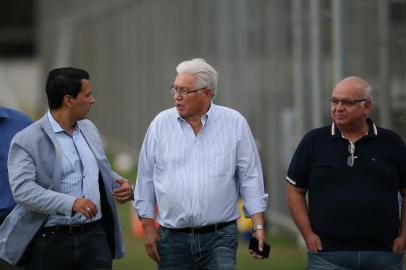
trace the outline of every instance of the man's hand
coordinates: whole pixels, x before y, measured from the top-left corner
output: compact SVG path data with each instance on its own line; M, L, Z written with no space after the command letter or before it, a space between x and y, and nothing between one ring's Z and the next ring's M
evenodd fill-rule
M400 193L402 197L401 208L401 222L399 235L394 241L392 250L397 253L401 253L405 252L406 246L406 188L400 188Z
M308 250L314 253L318 253L317 252L322 250L322 244L320 239L318 235L314 233L309 233L309 234L304 236L305 243Z
M84 198L77 198L74 202L72 209L72 211L81 213L87 220L94 218L98 212L97 207L91 200Z
M393 245L393 252L398 253L404 253L405 251L406 244L406 240L405 237L399 236L396 238L395 239Z
M315 253L322 250L322 244L319 235L315 234L311 226L309 215L308 207L305 199L307 191L306 189L296 187L292 184L288 184L288 201L289 207L291 214L303 237L306 244L307 249L311 252Z
M263 246L265 242L266 238L266 234L265 230L257 230L256 232L252 233L252 237L256 238L258 241L258 249L261 251L263 251ZM258 254L254 251L250 249L249 250L249 254L253 257L257 259L265 259L264 257Z
M115 179L116 183L120 185L120 187L116 189L113 190L113 196L114 200L118 203L124 203L130 200L131 195L132 193L132 189L131 185L128 180L122 179Z
M144 245L146 250L149 257L156 262L160 262L160 259L157 248L157 242L159 239L159 234L158 230L154 227L152 219L148 219L144 218L142 220L144 231Z
M266 232L264 228L263 229L259 229L252 233L252 237L256 238L258 241L258 249L261 251L263 251L263 246L265 242L266 238ZM253 226L260 224L264 225L265 224L264 213L262 212L258 213L257 213L251 216L251 218ZM264 257L258 254L252 250L249 250L250 255L255 258L258 259L264 259Z

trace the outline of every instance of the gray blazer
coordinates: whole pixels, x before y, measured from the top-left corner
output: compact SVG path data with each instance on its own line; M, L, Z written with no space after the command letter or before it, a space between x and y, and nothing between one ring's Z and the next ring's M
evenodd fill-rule
M18 133L13 139L10 146L8 165L10 185L17 205L8 216L0 228L0 258L12 264L24 264L23 257L30 243L42 226L49 215L63 215L71 210L74 199L70 196L59 192L62 171L61 164L62 153L46 114L42 118ZM97 160L100 171L99 183L101 192L103 223L105 227L110 248L115 259L124 256L124 249L117 210L112 195L112 189L118 187L114 180L121 177L112 170L106 158L98 130L90 120L80 120L78 124L84 137Z

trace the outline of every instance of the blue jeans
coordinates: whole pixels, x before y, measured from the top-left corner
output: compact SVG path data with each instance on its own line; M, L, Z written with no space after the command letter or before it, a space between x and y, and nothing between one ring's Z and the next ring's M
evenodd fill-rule
M159 255L162 260L158 264L158 269L163 270L203 269L212 270L234 270L236 267L236 253L238 245L238 236L237 225L234 223L212 232L204 233L188 233L180 232L160 227L160 240L157 242Z
M397 253L386 251L335 251L333 252L322 252L316 253L308 252L308 270L402 270L403 253Z

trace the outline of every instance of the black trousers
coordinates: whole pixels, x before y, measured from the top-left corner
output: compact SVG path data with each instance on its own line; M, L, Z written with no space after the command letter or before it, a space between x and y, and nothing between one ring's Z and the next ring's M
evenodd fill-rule
M28 253L26 269L29 270L112 270L112 255L109 248L105 231L101 223L99 223L87 231L75 233L63 232L43 232L36 237Z

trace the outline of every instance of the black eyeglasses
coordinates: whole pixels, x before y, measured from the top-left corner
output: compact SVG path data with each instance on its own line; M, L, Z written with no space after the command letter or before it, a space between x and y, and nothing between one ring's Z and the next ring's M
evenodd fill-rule
M342 106L347 108L350 107L351 107L358 103L367 101L368 100L367 98L359 99L341 99L333 97L329 99L331 103L335 106L337 106L341 103Z
M191 90L187 88L177 87L175 85L171 85L169 88L171 95L174 96L177 94L182 95L180 96L184 97L188 96L188 94L202 90L208 89L206 88L208 87L198 88L200 89Z
M359 157L354 155L355 153L355 145L354 143L350 141L350 143L348 147L348 151L350 154L350 155L347 159L347 164L349 167L353 167L354 166L354 162L356 158L357 158Z

